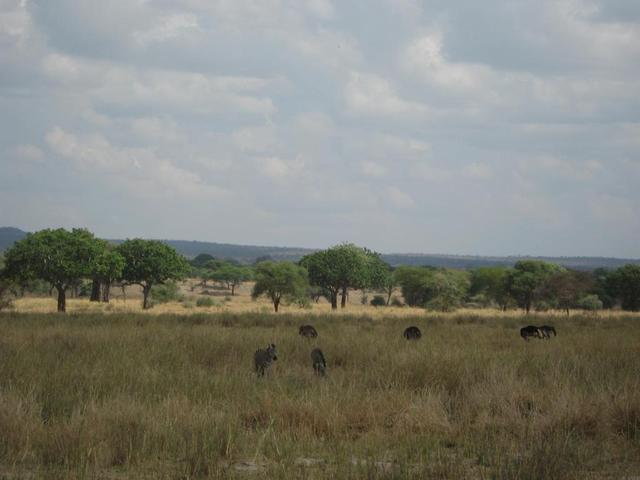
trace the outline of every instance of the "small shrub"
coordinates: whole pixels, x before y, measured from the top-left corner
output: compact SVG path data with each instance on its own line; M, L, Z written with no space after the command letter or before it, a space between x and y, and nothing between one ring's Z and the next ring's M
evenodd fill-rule
M591 294L592 295L587 295L578 300L577 305L578 307L588 311L592 311L601 310L603 307L603 303L597 295Z
M210 297L199 297L196 302L196 306L199 307L212 307L216 306L216 303L214 299Z
M14 296L12 292L12 286L10 282L5 280L0 279L0 311L4 309L9 309L13 307L13 298Z
M403 307L405 306L403 302L397 296L393 296L390 303L392 307Z
M158 304L165 303L173 301L180 301L184 300L183 296L180 294L177 283L172 282L167 282L166 284L154 286L151 290L151 299L154 304Z
M385 298L381 295L375 295L370 302L371 305L376 307L381 306L386 306L386 302Z
M535 304L535 311L538 312L546 312L550 310L552 306L548 303L544 301L540 301Z

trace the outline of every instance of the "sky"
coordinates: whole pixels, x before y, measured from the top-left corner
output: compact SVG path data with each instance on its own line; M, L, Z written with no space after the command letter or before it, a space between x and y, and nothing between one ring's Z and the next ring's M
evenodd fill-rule
M32 231L50 227L85 227L104 238L142 237L321 248L350 241L384 253L397 252L496 255L539 255L640 257L640 3L636 0L428 0L0 0L0 224Z

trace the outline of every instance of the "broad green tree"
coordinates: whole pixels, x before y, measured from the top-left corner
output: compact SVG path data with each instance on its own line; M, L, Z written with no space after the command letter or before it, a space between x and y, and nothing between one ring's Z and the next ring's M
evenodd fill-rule
M431 271L426 281L430 299L426 303L426 307L444 312L451 311L461 304L468 291L470 282L468 273L460 270L446 269L440 269Z
M633 311L640 311L640 265L632 264L628 264L619 268L611 273L608 280L611 286L611 290L620 301L623 309Z
M484 298L498 306L502 311L506 310L511 300L507 287L507 280L510 269L503 267L481 267L474 269L471 273L471 281L469 293L471 297L482 295Z
M542 287L542 296L551 305L565 311L569 315L571 309L577 306L578 300L586 296L595 286L594 278L590 272L585 272L570 270L566 270L553 274L546 279Z
M106 244L101 252L94 260L91 266L93 281L101 286L102 291L98 293L102 301L106 303L110 302L110 292L112 284L121 277L125 266L125 260L116 247Z
M400 286L405 303L410 306L415 306L424 307L430 298L430 292L429 279L434 269L431 267L401 266L395 270L394 275L397 282Z
M101 244L87 229L74 229L70 231L61 228L56 230L48 229L29 234L23 239L15 243L5 254L7 274L20 281L27 281L41 279L47 282L57 290L57 311L66 312L66 293L68 288L77 283L83 278L90 277L92 263L101 251Z
M124 282L141 286L143 290L143 309L150 309L149 296L152 286L163 284L169 280L181 280L189 271L189 265L185 258L173 248L160 241L137 239L130 239L117 246L118 253L124 258L125 264L122 274L122 278Z
M326 290L329 294L332 309L337 309L337 300L339 293L341 297L341 307L345 308L348 289L361 289L369 285L371 259L366 250L353 244L342 244L304 256L299 264L308 270L310 283Z
M524 309L527 314L529 313L537 294L540 292L546 280L554 274L564 271L564 268L558 265L537 260L524 260L516 262L507 279L507 289L509 293L517 302L520 307Z
M307 272L304 268L290 262L279 262L265 261L256 265L255 270L255 282L251 298L256 299L262 295L269 297L273 304L276 314L283 299L301 299L306 298L309 286Z
M231 295L235 296L235 288L252 278L252 274L251 269L228 263L227 263L211 273L209 278L225 285L227 289L231 289Z

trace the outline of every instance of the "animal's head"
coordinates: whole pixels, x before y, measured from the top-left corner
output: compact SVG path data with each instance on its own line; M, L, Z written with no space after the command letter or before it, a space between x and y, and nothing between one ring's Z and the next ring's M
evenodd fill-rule
M273 361L277 360L277 356L276 345L272 343L272 344L269 345L266 350Z

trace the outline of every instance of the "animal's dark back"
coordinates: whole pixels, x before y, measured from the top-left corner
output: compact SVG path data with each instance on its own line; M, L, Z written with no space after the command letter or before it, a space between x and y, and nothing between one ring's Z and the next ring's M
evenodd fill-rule
M415 326L410 326L405 329L403 335L405 339L410 340L416 340L421 338L422 334L419 328Z
M316 338L318 335L316 329L311 325L304 325L299 328L299 334L304 337L309 338Z

